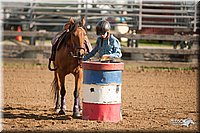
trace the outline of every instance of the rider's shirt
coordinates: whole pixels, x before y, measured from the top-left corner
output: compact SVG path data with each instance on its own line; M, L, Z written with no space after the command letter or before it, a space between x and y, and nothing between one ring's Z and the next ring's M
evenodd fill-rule
M98 52L99 56L101 57L106 54L109 54L111 58L121 58L121 56L122 56L120 43L117 38L112 35L109 35L111 36L106 39L104 39L100 36L97 38L96 45L93 50L86 55L85 56L83 60L85 61L92 57Z

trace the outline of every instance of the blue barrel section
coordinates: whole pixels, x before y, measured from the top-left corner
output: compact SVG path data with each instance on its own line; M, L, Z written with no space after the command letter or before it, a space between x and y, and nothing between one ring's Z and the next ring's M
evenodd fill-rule
M98 70L100 71L92 70L84 70L83 75L83 84L109 84L113 83L120 84L122 83L122 71L117 71L111 70L113 71Z

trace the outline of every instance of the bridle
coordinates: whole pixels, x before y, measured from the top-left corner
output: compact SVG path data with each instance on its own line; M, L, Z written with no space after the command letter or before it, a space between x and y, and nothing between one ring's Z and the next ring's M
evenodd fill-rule
M86 52L84 47L76 47L81 45L79 44L75 44L77 43L72 42L71 47L71 49L69 45L68 47L69 44L67 44L69 56L70 56L79 60L82 60ZM71 39L71 35L72 37L74 33L78 28L81 28L82 31L86 29L79 23L76 23L71 26L70 27L69 33L67 34L69 34L67 38L69 39L67 40ZM81 56L81 52L82 50L83 54Z
M76 52L72 52L71 50L70 55L70 56L74 58L83 59L83 57L82 57L78 54ZM74 50L79 51L84 50L84 54L85 52L85 48L77 48ZM77 54L74 54L75 53Z

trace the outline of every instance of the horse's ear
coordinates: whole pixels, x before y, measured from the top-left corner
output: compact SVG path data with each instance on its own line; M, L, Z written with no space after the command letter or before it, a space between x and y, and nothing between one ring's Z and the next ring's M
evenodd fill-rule
M74 20L71 16L70 19L70 24L74 24Z
M85 18L83 17L82 16L81 22L83 26L86 24Z
M65 31L66 30L69 30L70 24L70 22L67 22L64 26Z

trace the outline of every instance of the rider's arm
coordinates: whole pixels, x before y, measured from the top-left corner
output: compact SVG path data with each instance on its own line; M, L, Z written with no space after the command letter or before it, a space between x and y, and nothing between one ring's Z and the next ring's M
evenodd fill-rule
M110 53L110 57L113 58L121 58L122 56L120 43L116 38L113 42L113 50L111 55Z

